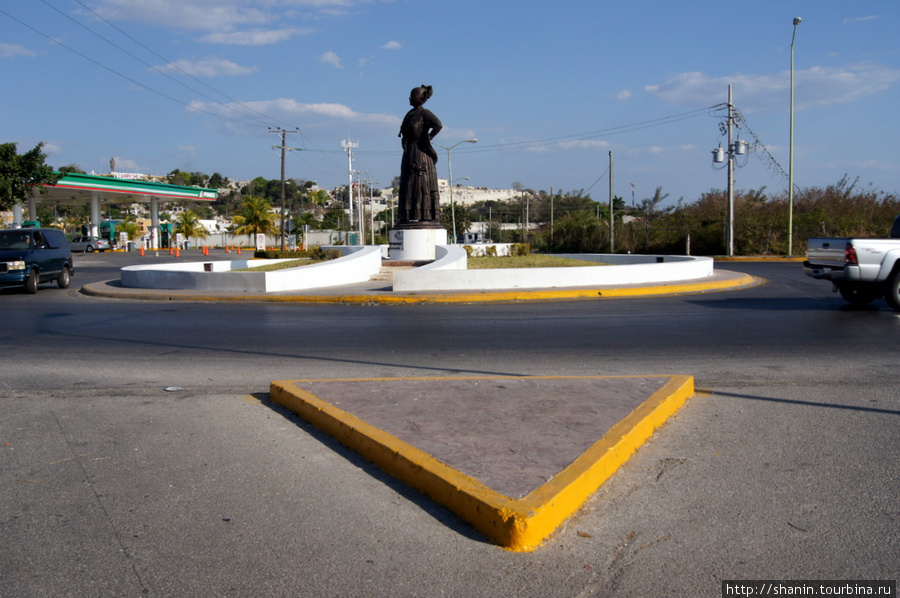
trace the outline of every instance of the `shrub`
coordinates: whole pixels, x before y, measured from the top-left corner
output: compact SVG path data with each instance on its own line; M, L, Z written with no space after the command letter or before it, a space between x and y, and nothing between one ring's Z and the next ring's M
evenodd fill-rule
M256 251L253 257L264 259L295 259L306 258L318 261L325 261L335 259L342 257L342 252L338 249L324 249L319 246L312 246L306 250L285 251L275 250Z
M527 256L531 254L531 248L530 244L526 243L516 243L512 246L510 255L517 256Z

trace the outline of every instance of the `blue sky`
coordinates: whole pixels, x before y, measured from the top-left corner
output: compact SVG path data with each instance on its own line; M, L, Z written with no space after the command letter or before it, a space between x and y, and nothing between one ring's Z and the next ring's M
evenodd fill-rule
M597 200L607 200L609 151L613 153L615 192L630 203L633 188L638 202L661 186L670 200L695 201L702 192L726 187L726 171L712 168L711 150L726 139L720 134L721 113L712 108L725 102L728 84L733 85L733 102L745 119L740 138L765 144L736 171L736 187L779 193L787 189L790 50L794 16L803 17L795 39L795 182L799 187L829 185L845 176L889 193L900 193L900 129L895 111L900 97L900 4L895 0L867 1L587 1L523 2L468 0L34 0L0 3L0 59L8 86L0 96L1 140L18 142L20 152L43 140L53 166L76 164L88 172L106 173L113 156L119 171L164 174L176 168L239 179L280 177L279 139L269 127L301 131L288 137L287 177L314 180L328 188L347 182L348 161L341 140L358 140L353 167L385 187L399 171L399 124L408 107L408 90L422 83L435 87L427 105L445 124L435 142L448 147L473 136L479 143L458 145L452 152L453 175L479 187L509 188L514 181L535 189L587 190ZM439 174L446 178L446 152L441 150Z

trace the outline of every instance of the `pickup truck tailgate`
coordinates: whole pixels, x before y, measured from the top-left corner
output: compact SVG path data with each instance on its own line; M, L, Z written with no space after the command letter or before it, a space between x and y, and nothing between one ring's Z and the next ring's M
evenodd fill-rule
M808 242L807 255L807 260L810 264L827 266L842 267L845 263L845 251L847 243L851 240L848 238L810 238Z

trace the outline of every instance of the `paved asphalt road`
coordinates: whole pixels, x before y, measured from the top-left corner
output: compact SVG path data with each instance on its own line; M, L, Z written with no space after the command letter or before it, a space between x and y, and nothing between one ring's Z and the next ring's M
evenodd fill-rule
M117 267L139 258L121 254L78 255L72 290L43 286L37 296L0 291L0 596L720 596L722 579L898 579L900 575L900 376L900 317L880 301L867 309L851 309L824 283L806 278L797 263L719 265L768 278L765 286L733 292L678 297L523 304L375 306L128 302L84 297L76 291L81 284L116 277ZM388 477L266 400L267 384L276 379L480 374L607 375L692 374L702 390L542 548L531 554L510 553L489 544L453 515Z

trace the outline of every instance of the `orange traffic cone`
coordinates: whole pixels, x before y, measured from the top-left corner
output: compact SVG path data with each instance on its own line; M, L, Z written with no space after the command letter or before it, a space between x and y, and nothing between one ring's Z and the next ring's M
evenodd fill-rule
M176 247L175 250L175 254L174 254L176 258L179 257L180 257L180 248Z
M140 251L140 256L145 256L145 251L143 246L141 246Z

